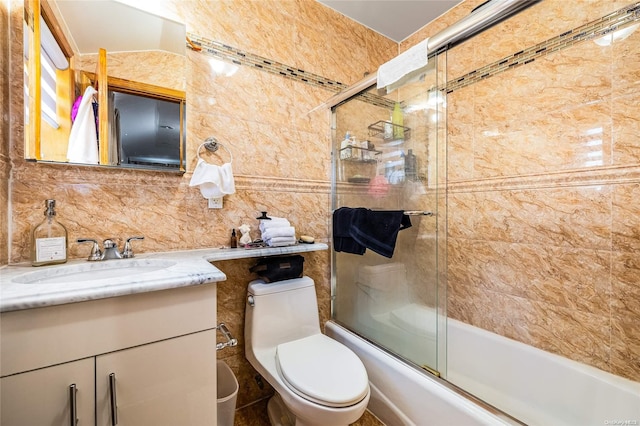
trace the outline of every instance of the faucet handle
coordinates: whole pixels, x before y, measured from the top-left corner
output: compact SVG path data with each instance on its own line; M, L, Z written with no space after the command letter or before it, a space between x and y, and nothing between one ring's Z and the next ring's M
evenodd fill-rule
M99 246L97 241L94 239L77 239L78 244L79 243L93 243L93 245L89 256L88 257L88 261L97 261L102 259L102 253Z
M142 240L145 238L142 236L138 236L136 237L131 237L127 239L126 240L123 252L122 254L123 258L130 258L134 257L134 255L132 247L131 240Z
M110 239L105 239L103 242L103 246L105 249L116 248L117 248L117 243L116 243L114 238L108 238Z

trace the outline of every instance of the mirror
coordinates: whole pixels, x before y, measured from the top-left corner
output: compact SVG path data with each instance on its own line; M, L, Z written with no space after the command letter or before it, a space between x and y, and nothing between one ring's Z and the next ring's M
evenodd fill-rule
M185 140L184 111L184 104L174 99L161 99L157 97L142 96L124 91L110 89L109 94L114 113L109 115L109 120L116 128L116 133L119 161L121 167L137 168L160 168L181 169L184 147L180 142Z
M25 60L28 65L25 69L26 97L25 130L25 159L58 163L77 163L185 172L185 107L186 25L150 13L129 5L123 0L105 0L91 3L91 13L87 13L87 2L82 0L29 0L25 4ZM55 54L49 54L51 34L69 61L67 70L48 65ZM78 133L80 128L91 122L87 115L95 114L96 139L85 137L92 132ZM97 90L83 108L82 100L89 86ZM93 153L87 157L74 155L78 144ZM32 10L40 10L43 18L34 20ZM55 80L54 90L47 88L49 80Z

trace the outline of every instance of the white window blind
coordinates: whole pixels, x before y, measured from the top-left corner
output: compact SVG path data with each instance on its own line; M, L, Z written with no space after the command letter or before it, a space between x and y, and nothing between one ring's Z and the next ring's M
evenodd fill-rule
M56 104L57 100L56 89L56 69L64 70L68 68L69 64L67 59L44 20L40 16L41 40L41 103L42 119L55 128L59 128ZM25 91L25 99L28 99L28 68L25 63L24 73ZM25 102L25 122L28 123L29 119L28 102ZM29 46L28 42L27 31L30 31L25 23L24 33L25 35L25 46ZM29 49L25 48L25 57L28 61Z
M55 128L59 128L58 119L56 111L56 104L57 100L56 91L56 72L52 62L43 50L42 52L41 57L41 103L42 119Z

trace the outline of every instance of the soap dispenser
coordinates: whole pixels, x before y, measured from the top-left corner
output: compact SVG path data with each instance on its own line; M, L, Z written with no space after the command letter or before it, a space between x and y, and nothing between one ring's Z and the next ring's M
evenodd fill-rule
M67 260L67 231L65 227L55 219L56 214L55 207L56 203L54 199L45 200L45 219L33 229L31 241L32 263L33 266L39 266L65 263Z

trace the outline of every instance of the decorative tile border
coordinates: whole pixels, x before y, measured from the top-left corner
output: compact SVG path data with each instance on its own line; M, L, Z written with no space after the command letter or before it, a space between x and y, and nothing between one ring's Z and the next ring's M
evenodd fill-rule
M248 190L260 192L284 192L305 193L330 194L331 186L329 181L291 178L263 177L256 179L256 176L250 175L235 175L235 185L236 189Z
M640 166L634 165L623 165L619 166L609 166L598 168L580 169L540 173L518 176L505 176L457 181L449 181L446 188L448 192L455 193L471 192L504 191L549 188L608 185L635 184L640 183Z
M209 40L192 33L187 33L188 38L192 44L187 43L187 47L238 65L243 65L253 67L260 70L289 79L291 79L325 89L337 93L347 88L348 86L340 82L323 77L264 57L250 53L216 41Z
M445 84L436 89L447 94L501 73L533 62L537 59L584 41L591 40L626 27L640 21L640 1L596 20L566 32L528 48L513 54L461 76L450 80ZM235 64L249 66L276 75L337 93L345 90L348 86L340 82L315 74L257 55L250 53L216 41L209 40L192 33L187 33L188 40L187 47ZM365 92L356 96L367 103L392 110L394 106L394 101L372 93Z
M539 58L561 50L581 42L601 37L607 34L629 26L640 21L640 1L587 24L565 32L557 36L501 59L495 62L448 81L445 86L438 87L442 91L446 91L447 94L501 73L533 62Z
M345 90L348 86L340 82L315 74L257 55L250 53L216 41L209 40L192 33L187 33L188 42L186 47L237 65L245 65L266 72L336 93ZM357 96L371 104L383 107L392 110L395 104L393 101L377 95L369 93L363 93Z

